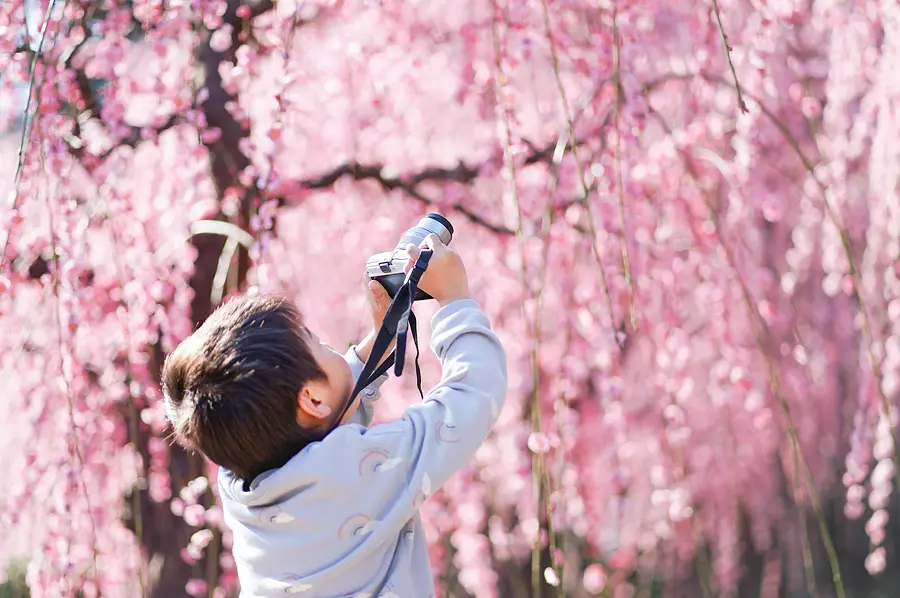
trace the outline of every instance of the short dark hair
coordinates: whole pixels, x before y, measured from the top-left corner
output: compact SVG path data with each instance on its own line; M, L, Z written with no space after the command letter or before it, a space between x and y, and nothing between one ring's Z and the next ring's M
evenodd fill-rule
M323 430L304 429L297 421L297 404L299 392L307 382L328 379L310 351L307 331L296 308L288 302L274 296L235 296L212 313L196 331L166 357L161 378L167 416L174 427L177 440L185 447L200 451L213 462L229 470L247 483L263 472L283 465L308 443L323 437Z

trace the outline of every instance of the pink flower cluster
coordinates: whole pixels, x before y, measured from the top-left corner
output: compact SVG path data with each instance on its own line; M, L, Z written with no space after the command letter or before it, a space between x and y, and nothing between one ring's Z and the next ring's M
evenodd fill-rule
M0 543L0 561L27 554L32 596L135 596L149 577L144 538L135 534L134 495L165 506L189 539L179 555L194 572L184 580L187 595L225 596L237 583L227 530L213 502L215 471L176 472L157 381L162 356L193 330L192 309L218 301L217 289L278 290L296 301L310 326L337 347L366 333L362 270L367 255L385 250L427 209L450 216L475 292L507 346L511 394L494 432L467 468L423 507L438 585L490 598L530 582L534 554L540 582L574 596L633 595L635 581L662 575L676 588L701 552L711 554L707 581L718 590L736 587L747 547L803 570L797 514L838 499L848 519L863 518L872 549L864 565L875 575L890 563L883 543L896 481L896 396L900 386L900 140L900 84L898 79L900 8L888 1L802 3L720 0L716 11L676 2L476 2L333 0L269 3L225 1L105 3L4 0L0 8L0 130L17 131L27 102L26 132L18 178L18 134L0 139L0 365L8 402L0 423L0 473L10 486L0 498L0 523L17 541ZM250 251L211 259L195 246L198 222L226 234ZM388 381L378 418L396 418L417 395L410 379ZM216 273L210 299L196 287L197 275ZM425 381L438 380L437 362L423 356ZM777 594L778 576L766 574L766 590ZM196 565L218 558L213 577ZM210 220L243 227L241 237ZM425 322L435 306L422 304L419 318Z

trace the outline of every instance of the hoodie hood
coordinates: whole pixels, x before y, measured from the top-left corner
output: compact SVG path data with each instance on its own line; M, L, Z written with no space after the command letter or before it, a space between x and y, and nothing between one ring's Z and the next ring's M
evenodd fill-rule
M245 490L244 481L222 467L219 471L218 480L226 525L234 532L233 550L242 586L242 598L253 596L280 596L295 593L306 598L354 596L359 594L347 572L348 568L379 568L387 565L377 555L391 553L384 551L385 542L396 541L396 529L388 535L389 528L358 511L360 467L368 459L377 458L377 451L368 450L360 461L353 447L366 429L356 423L340 427L323 440L308 445L283 466L260 475ZM315 588L346 589L346 594L317 594Z
M245 481L224 468L220 468L218 477L220 489L231 500L249 509L260 508L286 500L305 491L314 492L322 474L315 466L315 448L314 443L305 447L280 468L267 471L256 477L249 485L249 489L245 488Z

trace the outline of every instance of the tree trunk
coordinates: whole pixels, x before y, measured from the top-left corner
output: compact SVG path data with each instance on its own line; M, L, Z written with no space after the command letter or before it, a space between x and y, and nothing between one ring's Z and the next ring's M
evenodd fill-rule
M193 565L186 564L180 555L196 529L190 528L181 517L175 516L167 503L159 504L150 501L146 491L142 491L143 547L150 563L151 577L148 581L147 595L151 598L172 598L185 595L185 583L194 576L207 580L209 597L217 585L219 574L218 556L221 545L221 536L218 532L206 550L206 558ZM223 88L217 65L224 60L234 61L242 25L235 11L243 3L238 0L229 0L223 20L233 27L232 45L226 52L218 52L211 48L208 37L201 46L198 58L204 68L205 86L209 95L202 107L209 127L219 128L223 133L216 142L207 144L211 175L220 203L228 187L236 186L239 172L248 166L249 161L239 148L240 140L249 135L249 130L243 128L226 108L227 102L236 100ZM198 252L191 284L194 294L190 315L195 326L203 322L215 308L211 299L213 282L225 241L220 235L196 235L191 239ZM177 495L187 482L203 473L205 466L202 456L189 454L174 443L170 448L169 461L173 497ZM245 190L237 225L246 230L249 226L249 217L258 196L254 187ZM243 283L249 264L247 250L241 247L238 256L238 287ZM258 2L250 5L254 16L272 8L271 2ZM149 439L145 429L140 445L144 451ZM215 498L208 491L205 505L213 506ZM158 355L156 372L162 364L162 355ZM221 212L215 218L226 220Z

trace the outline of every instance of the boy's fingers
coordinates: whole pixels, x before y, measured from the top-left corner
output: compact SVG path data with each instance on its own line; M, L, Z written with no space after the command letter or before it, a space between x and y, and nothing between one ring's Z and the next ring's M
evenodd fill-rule
M409 272L415 263L419 256L420 252L420 248L413 244L409 244L406 248L409 258L406 265L404 269L405 272Z
M426 247L435 253L440 253L444 251L447 247L441 239L440 237L433 233L428 235L422 243L423 246Z
M370 290L368 298L370 309L375 317L383 317L383 315L388 309L390 305L390 299L385 290L380 283L373 281L380 288L376 290L375 288L370 286Z
M386 292L382 284L375 280L370 280L368 283L368 288L372 297L376 304L376 305L380 305L383 299L386 295Z

